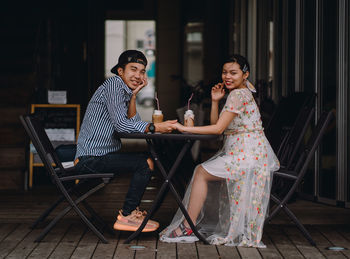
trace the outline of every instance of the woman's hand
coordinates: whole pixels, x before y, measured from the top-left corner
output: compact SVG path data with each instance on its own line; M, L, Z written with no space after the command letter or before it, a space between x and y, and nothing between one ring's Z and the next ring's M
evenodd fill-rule
M184 132L184 128L186 128L181 124L177 122L176 124L175 122L176 129L181 132Z
M220 83L216 84L216 85L212 87L211 91L211 95L212 101L216 101L217 102L221 100L224 96L225 94L224 85L223 83Z
M147 74L146 76L145 74L143 79L142 77L142 81L141 83L137 88L133 90L132 94L135 96L136 96L141 89L146 86L147 86L148 82Z

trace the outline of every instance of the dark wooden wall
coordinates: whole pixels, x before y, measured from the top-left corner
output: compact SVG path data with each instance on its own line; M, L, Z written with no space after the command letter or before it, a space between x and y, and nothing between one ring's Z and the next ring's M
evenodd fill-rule
M30 112L30 103L47 103L47 90L59 90L63 89L68 91L68 102L85 104L89 94L88 69L87 57L94 54L89 52L88 37L94 37L88 33L90 24L89 19L89 1L58 1L54 3L40 2L17 2L13 1L2 3L0 19L0 33L1 37L0 46L0 127L0 189L15 189L22 188L24 183L24 173L26 169L26 148L27 140L18 116Z

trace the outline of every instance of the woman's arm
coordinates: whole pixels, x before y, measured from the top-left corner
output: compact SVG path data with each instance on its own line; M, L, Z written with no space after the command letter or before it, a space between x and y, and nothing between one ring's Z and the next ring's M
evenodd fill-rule
M219 116L219 102L217 101L212 101L211 107L210 118L210 124L213 125L217 123Z
M181 132L185 132L197 134L222 134L224 131L235 117L238 114L231 112L226 111L221 114L221 115L215 124L206 126L188 127L186 127L178 123L177 125L177 129Z

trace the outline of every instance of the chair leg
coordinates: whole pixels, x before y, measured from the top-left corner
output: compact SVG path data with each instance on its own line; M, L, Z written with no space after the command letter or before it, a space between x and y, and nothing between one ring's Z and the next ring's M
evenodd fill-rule
M98 221L98 223L102 225L102 230L105 229L107 230L107 232L114 236L115 236L116 233L114 229L101 218L89 204L85 201L82 202L82 203L86 210L87 210L94 220Z
M105 186L104 182L99 184L90 190L80 197L77 199L80 201L76 202L74 202L68 195L67 199L71 206L92 231L96 234L103 243L108 243L107 239L103 236L101 232L91 223L85 215L77 206L77 204L84 200L89 196L94 193L98 190Z
M286 212L287 216L292 220L303 234L308 241L309 241L311 245L316 246L316 244L312 238L310 234L306 229L300 222L290 209L288 208L286 204L282 204L280 200L275 196L272 194L271 193L270 197L272 201L276 203L276 205L277 205L269 216L270 217L266 218L265 222L270 222L273 217L282 209Z
M105 186L105 184L101 183L94 188L90 190L82 196L75 200L76 201L69 202L70 206L67 207L58 214L43 231L42 231L37 239L35 239L35 242L40 242L47 234L57 223L61 218L65 215L73 208L76 212L81 218L88 226L100 239L103 243L108 243L107 239L97 230L82 212L77 206L77 205L93 193Z
M102 227L100 229L102 230L106 229L108 233L114 236L116 235L115 230L106 223L95 211L88 203L86 200L82 201L82 204L94 220L98 222ZM74 192L77 197L81 196L82 195L79 191L79 190L80 185L78 188L74 189Z
M62 196L58 198L52 206L42 213L36 221L32 224L31 228L34 229L39 223L43 222L50 213L64 200L64 197Z
M59 195L61 196L56 200L52 206L42 213L36 221L32 224L31 228L34 229L39 223L43 222L46 218L65 198L63 195ZM74 188L72 188L67 191L68 193L72 193L73 190L74 192ZM80 185L81 185L81 183L77 184Z
M284 206L284 209L286 213L292 220L303 234L308 241L309 241L311 245L316 246L316 244L312 238L310 234L303 225L297 218L291 210L286 206Z
M272 194L271 193L270 198L271 200L276 203L276 206L269 215L266 219L265 221L270 222L273 217L285 206L282 203L281 205L281 200L280 200L275 196Z

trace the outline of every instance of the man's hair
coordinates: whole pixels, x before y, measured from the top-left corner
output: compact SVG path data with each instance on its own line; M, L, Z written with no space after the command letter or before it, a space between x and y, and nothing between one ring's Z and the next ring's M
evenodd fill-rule
M125 69L125 66L129 63L138 63L143 65L146 67L148 62L145 56L142 52L135 50L126 50L120 55L118 59L118 63L111 69L111 72L117 75L118 75L118 68L122 68Z

